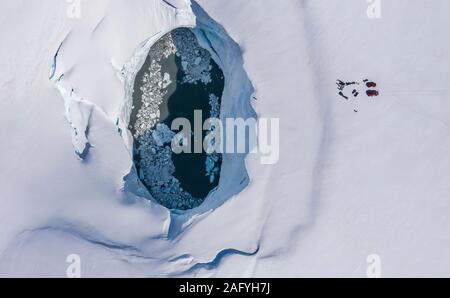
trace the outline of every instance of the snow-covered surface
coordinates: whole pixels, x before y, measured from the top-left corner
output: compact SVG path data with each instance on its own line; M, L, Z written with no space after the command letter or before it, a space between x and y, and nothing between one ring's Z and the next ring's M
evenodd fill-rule
M0 4L2 46L0 50L0 105L3 148L0 157L0 276L65 276L68 254L81 255L83 276L348 276L365 277L367 255L376 254L382 259L382 276L450 276L450 154L450 93L450 44L442 33L449 25L450 1L435 0L429 6L418 0L382 1L382 18L375 20L367 18L365 1L293 0L200 0L191 6L188 0L98 0L81 2L81 19L68 19L66 0L25 1L3 0ZM224 72L230 87L223 96L230 100L230 113L252 114L247 102L254 95L253 105L258 117L280 117L280 161L274 165L261 165L259 155L248 155L246 165L250 182L245 189L231 187L246 176L245 169L232 166L221 173L241 173L222 182L227 194L191 213L173 216L164 208L124 190L124 177L128 177L132 166L129 135L126 129L126 104L134 72L143 64L142 55L157 38L175 27L196 25L195 13L199 17L197 21L223 38L215 41L234 39L215 48L224 51L218 55L233 63ZM376 100L360 101L357 112L337 95L335 79L360 80L366 77L379 83L380 95ZM217 23L209 23L201 8Z

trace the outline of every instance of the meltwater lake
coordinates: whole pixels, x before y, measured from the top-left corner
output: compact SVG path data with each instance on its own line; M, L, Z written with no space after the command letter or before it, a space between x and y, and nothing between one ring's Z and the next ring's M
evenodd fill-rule
M170 142L178 131L170 131L173 120L181 117L188 119L193 130L194 126L194 111L202 110L202 122L211 117L219 118L221 99L224 88L225 79L222 71L206 49L201 48L193 32L186 28L180 28L169 33L160 39L151 49L145 63L136 76L133 98L133 108L130 120L130 129L134 138L134 161L141 180L155 200L170 209L179 209L184 210L198 207L208 195L219 184L222 159L221 153L184 153L176 154L172 152ZM191 133L190 141L193 149L195 142L202 142L209 132L204 130L202 139L195 139Z

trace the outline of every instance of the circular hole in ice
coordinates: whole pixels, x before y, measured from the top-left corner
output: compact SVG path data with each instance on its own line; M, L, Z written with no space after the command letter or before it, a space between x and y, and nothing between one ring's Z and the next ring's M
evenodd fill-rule
M203 129L204 122L211 118L220 118L221 99L224 89L224 75L207 50L201 47L194 33L189 28L178 28L161 37L151 48L144 64L136 76L133 95L133 107L130 118L130 128L134 141L133 158L139 178L156 201L167 208L183 210L197 208L219 183L222 160L222 154L217 152L207 153L203 144L206 137L211 133L211 129ZM182 153L172 152L174 139L185 147ZM180 126L181 130L172 125L182 117L188 125Z

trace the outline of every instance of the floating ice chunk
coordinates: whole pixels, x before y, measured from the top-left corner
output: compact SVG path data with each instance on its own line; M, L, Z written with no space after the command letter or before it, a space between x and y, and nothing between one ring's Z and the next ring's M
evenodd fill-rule
M168 73L164 73L163 81L162 86L163 89L166 89L172 82L170 76L170 74Z
M161 147L168 143L170 143L175 135L175 133L174 132L170 130L168 126L164 124L158 124L152 134L152 136L155 141L157 145Z
M220 108L219 97L218 97L214 94L210 94L209 99L209 103L211 107L211 111L210 113L212 118L219 118L220 112Z
M211 172L214 168L215 167L215 163L213 159L209 158L207 158L205 164L206 162L206 170L207 172Z
M182 61L182 67L184 71L187 71L188 66L188 62L186 61Z
M218 163L221 159L220 155L216 153L213 153L208 155L205 161L206 173L206 177L207 175L210 179L210 184L214 183L216 177L219 173L220 169L218 165Z

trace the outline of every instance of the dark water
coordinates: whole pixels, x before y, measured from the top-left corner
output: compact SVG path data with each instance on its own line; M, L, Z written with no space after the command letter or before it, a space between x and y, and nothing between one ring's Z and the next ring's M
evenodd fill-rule
M184 74L181 65L181 58L175 55L171 55L163 64L163 72L169 72L172 78L177 78L176 87L167 94L161 107L161 121L170 128L173 120L179 117L187 118L190 121L192 130L194 127L194 110L202 110L202 124L206 119L211 118L209 98L210 94L214 94L220 98L222 95L224 87L224 80L223 73L216 63L212 62L211 78L212 82L206 85L201 83L193 84L186 83L181 84ZM174 175L181 183L183 188L192 195L197 198L205 198L211 190L217 186L219 181L219 174L211 184L210 179L206 174L205 160L208 155L204 152L199 154L192 153L188 154L184 153L172 155L172 159L176 169ZM202 140L192 140L192 148L194 148L194 143L198 142L202 143L207 132L204 131Z
M161 73L169 73L172 83L167 87L168 93L163 97L163 102L160 106L160 122L165 124L170 128L173 120L180 117L186 118L190 121L192 130L194 129L194 110L202 110L202 122L211 117L210 112L211 107L209 101L210 94L214 94L221 99L224 88L224 76L222 71L216 63L211 59L212 68L210 72L212 81L208 84L204 84L200 82L196 84L182 83L184 75L185 75L181 64L181 58L172 53L168 58L161 61L162 68ZM191 194L194 197L200 199L206 198L210 191L218 185L220 176L217 174L212 184L208 175L207 177L205 162L208 154L204 153L190 153L172 154L172 160L175 166L175 170L174 177L179 180L184 190ZM130 123L136 123L136 112L140 109L142 92L140 88L142 84L142 77L147 70L151 62L149 57L141 70L137 75L135 83L134 104L133 112L131 116ZM196 140L192 137L190 144L193 152L194 142L203 142L203 140ZM203 138L206 136L207 132L203 132ZM218 164L220 168L221 161Z

